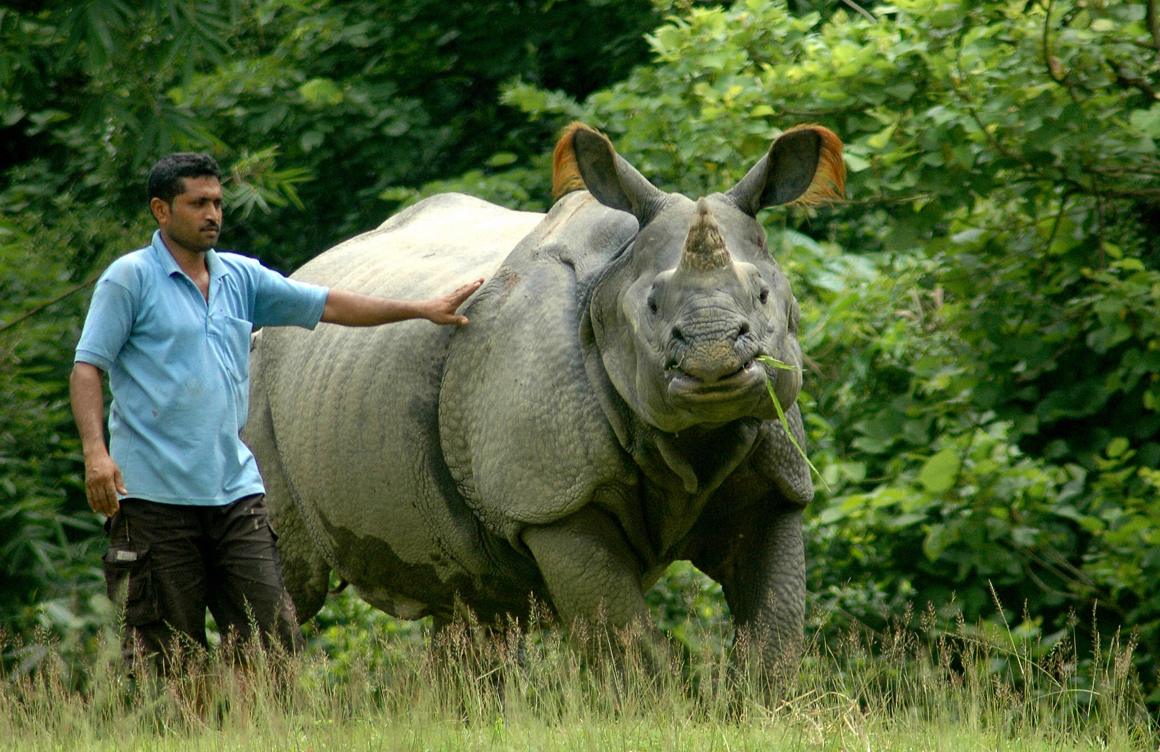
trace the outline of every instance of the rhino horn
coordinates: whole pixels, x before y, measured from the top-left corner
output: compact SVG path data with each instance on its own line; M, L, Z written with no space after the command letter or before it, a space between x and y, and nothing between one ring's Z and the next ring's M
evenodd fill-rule
M698 201L695 214L688 231L678 268L695 272L706 272L730 267L732 261L719 227L706 202L703 198Z

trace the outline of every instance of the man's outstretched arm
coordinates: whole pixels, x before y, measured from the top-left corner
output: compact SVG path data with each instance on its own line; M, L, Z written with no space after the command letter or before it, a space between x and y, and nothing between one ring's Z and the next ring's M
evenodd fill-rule
M464 325L468 323L467 317L455 313L460 305L482 285L484 279L480 278L459 288L445 296L419 300L404 300L375 297L338 289L329 290L321 321L348 326L374 326L412 319L426 319L438 324Z

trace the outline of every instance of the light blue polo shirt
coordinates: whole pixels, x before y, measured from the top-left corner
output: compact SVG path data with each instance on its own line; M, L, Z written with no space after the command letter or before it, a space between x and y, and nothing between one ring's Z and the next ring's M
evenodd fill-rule
M115 260L98 280L74 358L108 372L113 399L109 415L110 453L121 470L128 496L157 502L188 505L222 505L265 490L254 457L239 437L248 412L250 335L254 326L295 325L313 329L321 319L328 289L290 280L248 257L211 250L205 254L210 277L209 302L171 256L157 230L150 245Z

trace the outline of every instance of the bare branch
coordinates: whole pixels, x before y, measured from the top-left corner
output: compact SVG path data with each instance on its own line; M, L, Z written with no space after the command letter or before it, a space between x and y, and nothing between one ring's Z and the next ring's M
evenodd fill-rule
M1042 35L1042 51L1044 59L1044 63L1050 79L1066 89L1073 100L1079 102L1078 98L1059 59L1054 55L1051 44L1051 23L1054 0L1049 0L1045 11ZM1065 26L1070 21L1071 16L1066 16L1063 22Z
M873 23L877 23L877 18L872 14L851 0L842 0L843 3L857 12L865 18L869 20Z
M0 324L0 334L12 329L20 324L59 303L73 295L93 285L99 277L99 272L92 275L87 279L71 288L57 297L29 310L11 321Z
M1127 88L1135 88L1145 95L1149 99L1155 101L1160 100L1160 95L1151 87L1150 82L1145 79L1138 76L1133 76L1121 66L1114 64L1110 61L1107 62L1114 68L1117 83L1122 87Z
M1147 0L1146 5L1146 17L1147 25L1153 40L1158 59L1160 59L1160 0Z

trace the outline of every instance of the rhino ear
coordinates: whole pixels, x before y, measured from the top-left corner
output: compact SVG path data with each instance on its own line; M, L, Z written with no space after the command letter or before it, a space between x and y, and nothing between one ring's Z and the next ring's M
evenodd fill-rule
M604 205L634 214L642 226L651 218L664 195L624 159L617 154L608 138L599 132L582 123L572 123L557 142L554 155L553 194L556 199L569 191L586 189Z
M789 203L812 205L842 198L844 192L845 170L842 154L842 142L833 132L819 125L795 126L773 141L768 153L726 194L743 210L754 216L761 208Z

